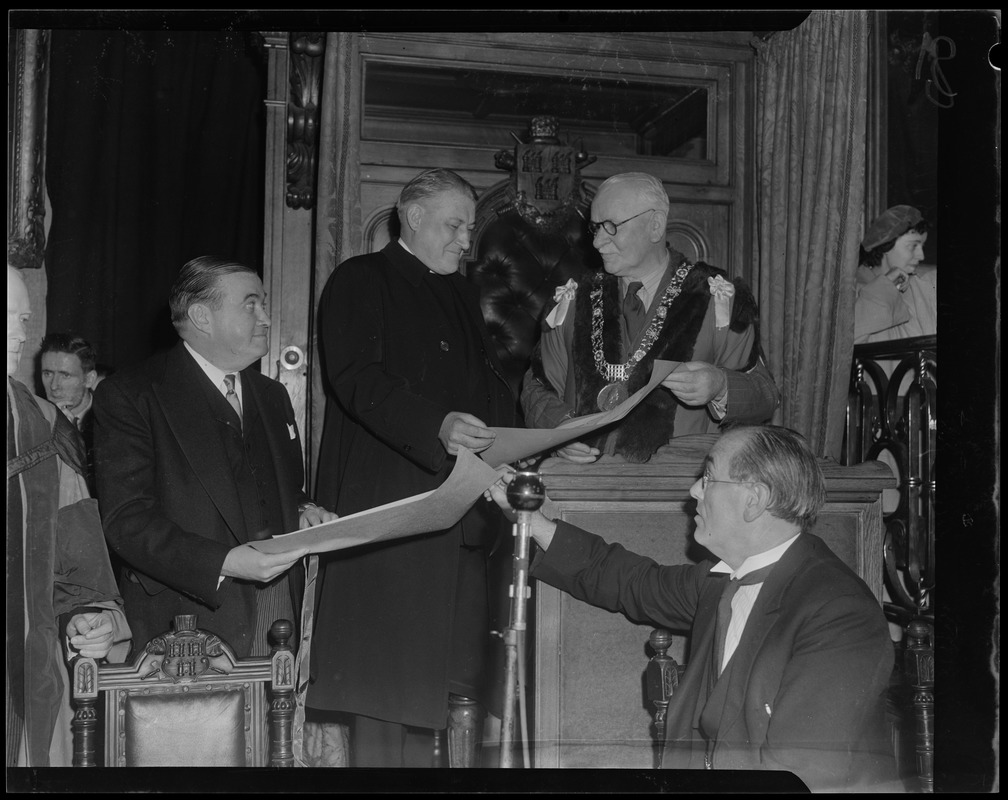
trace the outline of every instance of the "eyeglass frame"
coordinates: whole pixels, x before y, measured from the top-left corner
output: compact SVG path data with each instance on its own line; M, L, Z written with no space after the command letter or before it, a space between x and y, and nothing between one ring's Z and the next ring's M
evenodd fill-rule
M597 234L600 229L604 230L608 236L615 236L619 227L628 222L641 216L645 213L657 211L653 207L643 211L618 223L608 220L596 223L589 219L586 220L589 233L593 239Z
M700 478L701 486L701 491L705 491L709 483L722 483L743 485L747 484L760 483L756 480L748 480L742 481L728 480L714 479L709 476L709 470L705 469Z

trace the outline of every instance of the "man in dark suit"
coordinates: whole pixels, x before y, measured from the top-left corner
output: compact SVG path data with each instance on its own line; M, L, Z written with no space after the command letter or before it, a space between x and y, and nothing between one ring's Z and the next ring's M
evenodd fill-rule
M326 417L320 452L318 497L342 516L435 489L447 478L460 445L479 453L494 441L490 426L513 426L517 406L498 361L481 313L478 290L457 272L475 223L475 190L449 169L425 171L403 188L398 203L401 237L376 253L353 258L339 265L324 289L319 308L319 339L327 391ZM449 692L486 702L491 695L491 631L487 557L504 522L498 511L480 504L449 530L335 554L322 560L312 675L306 698L309 712L342 712L350 717L353 766L432 766L432 731L447 726Z
M721 561L665 567L568 524L534 513L531 532L541 549L534 558L531 575L594 605L622 613L635 622L690 632L689 663L668 707L664 766L673 768L772 769L792 771L813 790L863 790L884 786L892 778L893 762L884 722L885 697L894 657L885 617L867 586L810 530L825 499L824 480L817 461L802 438L788 428L755 425L726 430L704 461L703 475L690 490L697 503L695 540ZM505 490L496 483L487 493L503 508L507 508Z
M268 654L267 629L277 617L297 621L299 571L287 572L307 551L300 550L280 555L262 554L251 543L335 517L309 502L303 490L302 453L291 402L283 386L259 373L252 365L268 351L269 321L262 282L253 270L234 262L202 256L185 264L170 293L171 318L182 341L172 349L102 381L95 394L97 483L107 541L126 564L121 586L135 642L142 644L170 627L175 614L198 614L198 625L221 636L241 656Z
M39 353L39 366L42 383L47 399L59 408L75 426L81 435L87 462L87 480L89 492L94 496L96 492L93 462L93 416L91 412L93 400L93 390L98 381L95 350L88 341L73 333L49 333L43 338Z

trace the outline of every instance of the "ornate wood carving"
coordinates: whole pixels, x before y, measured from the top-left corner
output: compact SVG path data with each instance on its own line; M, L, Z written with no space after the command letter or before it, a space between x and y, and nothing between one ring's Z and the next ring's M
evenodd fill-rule
M12 30L9 34L9 49L8 60L10 84L8 114L8 264L20 268L38 268L42 266L45 248L44 216L45 116L48 85L48 60L50 33L46 30Z
M513 151L502 150L495 153L495 167L512 173L510 190L513 195L512 203L524 219L545 231L555 231L562 227L571 213L576 210L584 195L580 170L597 160L586 152L559 141L557 117L548 115L531 117L526 143L512 132L516 145Z
M290 96L288 100L287 149L287 185L286 202L289 207L310 209L315 205L318 119L325 46L325 33L315 32L292 32L290 36Z

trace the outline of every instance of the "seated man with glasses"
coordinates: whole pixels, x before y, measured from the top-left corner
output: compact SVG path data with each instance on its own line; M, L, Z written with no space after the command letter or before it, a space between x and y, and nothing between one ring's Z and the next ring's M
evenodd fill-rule
M662 767L679 769L788 770L814 791L890 791L898 789L885 718L886 696L894 655L883 610L867 585L811 531L826 498L824 478L817 459L799 434L779 426L740 426L725 430L704 460L703 475L689 490L696 504L694 541L713 556L694 564L662 565L565 522L532 511L529 531L539 547L531 563L531 576L594 606L621 613L634 622L690 633L688 665L668 705ZM504 480L488 488L486 495L508 512Z
M723 422L764 422L770 419L779 401L779 393L763 361L757 326L757 307L749 288L740 280L730 281L724 271L701 262L693 264L665 242L669 200L660 180L646 173L623 173L603 181L592 203L588 227L605 270L556 290L556 304L545 317L544 329L523 382L521 404L528 427L552 428L566 420L615 407L649 380L654 359L683 362L623 420L590 441L572 442L556 453L579 464L594 461L600 453L619 455L631 462L645 462L674 436L716 432Z

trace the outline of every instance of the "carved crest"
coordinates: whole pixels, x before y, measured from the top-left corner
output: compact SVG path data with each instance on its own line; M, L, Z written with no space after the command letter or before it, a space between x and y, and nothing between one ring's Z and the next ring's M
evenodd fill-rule
M557 118L543 114L530 120L528 141L523 141L512 133L517 143L513 152L502 150L495 155L495 166L512 173L513 204L524 219L540 228L552 230L560 227L581 202L583 195L579 170L597 159L569 144L562 144L557 136L558 128Z
M196 615L180 615L175 617L174 631L151 641L146 652L146 658L153 658L152 671L145 674L145 678L157 674L159 680L166 679L175 683L194 680L207 673L228 674L231 670L234 656L225 652L225 646L217 635L196 629Z

